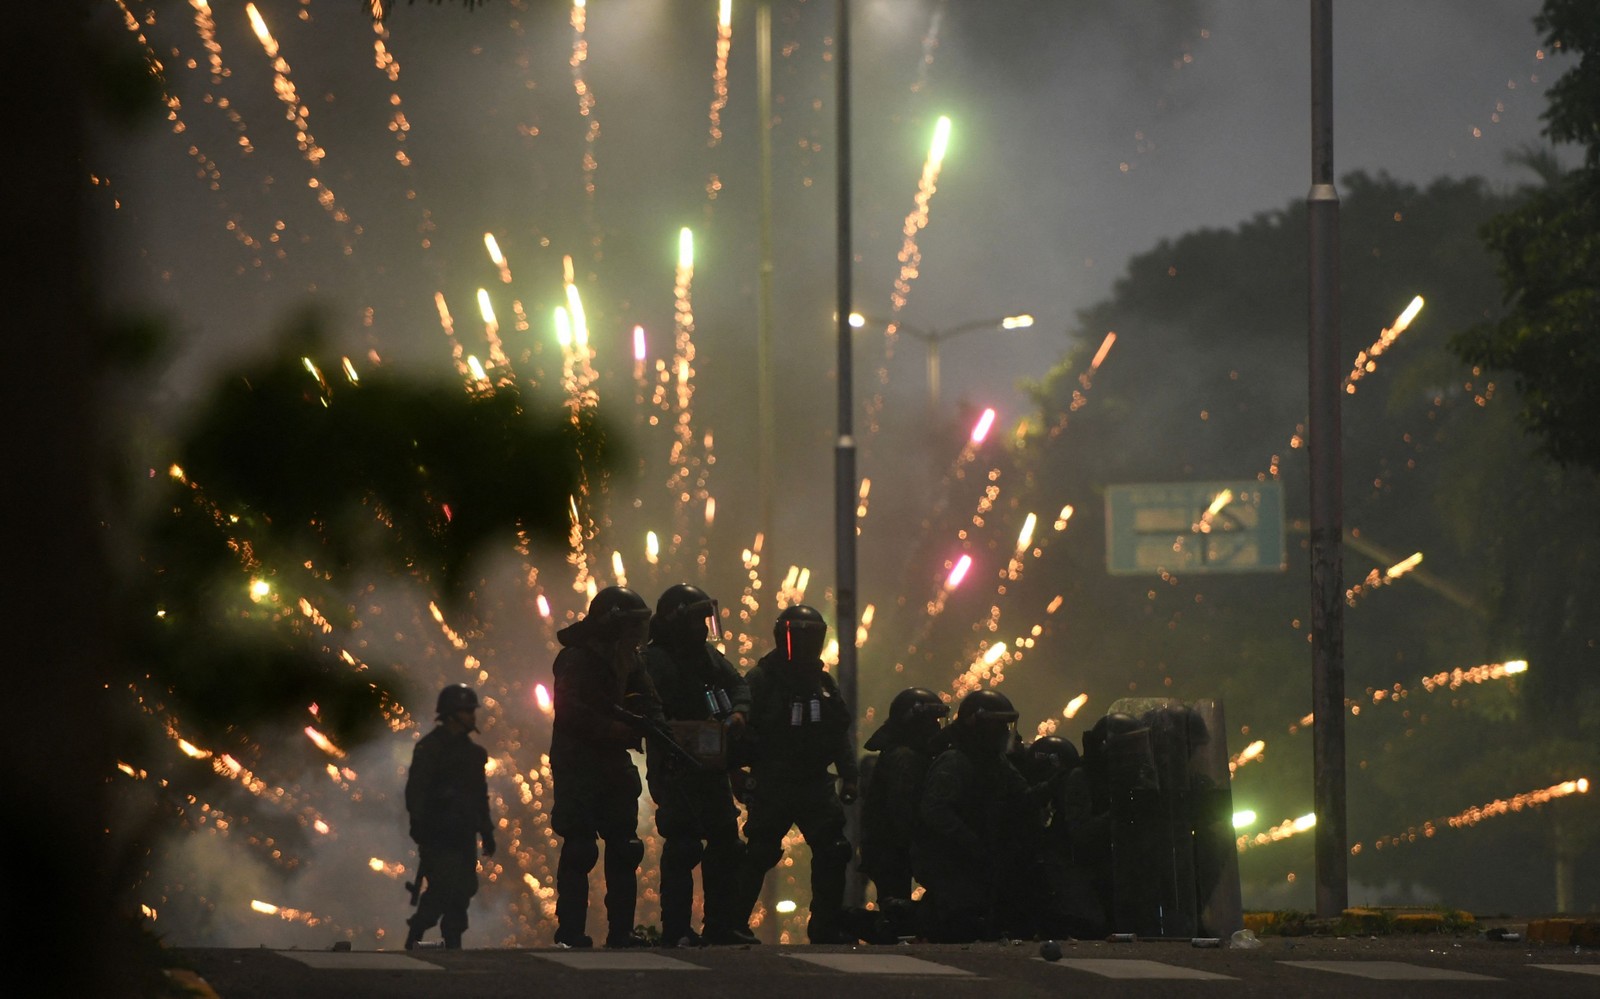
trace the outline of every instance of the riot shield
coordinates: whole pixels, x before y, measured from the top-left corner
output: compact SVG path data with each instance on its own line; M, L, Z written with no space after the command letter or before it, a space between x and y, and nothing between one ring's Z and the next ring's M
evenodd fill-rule
M1191 733L1190 771L1194 810L1193 821L1200 936L1226 938L1243 927L1241 893L1231 791L1231 776L1224 709L1220 699L1199 699L1190 706L1209 737L1197 742Z
M1186 939L1198 936L1225 936L1241 925L1237 864L1231 829L1232 811L1224 724L1220 704L1209 699L1190 705L1167 698L1124 698L1110 706L1106 736L1111 818L1113 930L1149 937Z

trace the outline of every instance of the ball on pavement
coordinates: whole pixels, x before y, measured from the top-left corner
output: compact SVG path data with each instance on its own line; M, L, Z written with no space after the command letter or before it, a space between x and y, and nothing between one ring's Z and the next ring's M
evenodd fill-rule
M1062 955L1062 950L1060 944L1054 940L1047 940L1040 944L1040 956L1045 960L1053 962L1061 959Z

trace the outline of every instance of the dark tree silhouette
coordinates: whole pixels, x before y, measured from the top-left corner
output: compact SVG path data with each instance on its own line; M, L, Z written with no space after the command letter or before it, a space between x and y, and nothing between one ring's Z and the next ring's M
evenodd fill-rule
M1587 0L1548 0L1534 22L1555 57L1577 60L1550 88L1545 133L1553 142L1575 144L1583 150L1584 164L1533 192L1523 204L1493 219L1482 232L1497 260L1507 309L1502 319L1477 325L1458 336L1452 345L1459 355L1494 372L1510 373L1520 391L1523 424L1540 439L1542 450L1557 462L1600 471L1600 13Z

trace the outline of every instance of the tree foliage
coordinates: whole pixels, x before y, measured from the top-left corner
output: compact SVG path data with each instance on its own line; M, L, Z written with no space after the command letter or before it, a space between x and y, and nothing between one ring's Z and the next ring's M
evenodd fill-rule
M1074 507L1071 523L1020 582L1007 585L1007 599L1040 608L1061 596L1035 652L1005 673L1014 702L1047 708L1085 690L1100 710L1120 696L1220 697L1226 704L1230 753L1263 737L1268 761L1242 769L1234 786L1237 800L1273 822L1310 810L1310 737L1299 721L1310 708L1309 571L1304 544L1308 475L1302 446L1306 404L1305 207L1297 202L1229 229L1192 232L1135 257L1110 297L1079 315L1079 349L1035 388L1041 410L1020 447L992 446L975 467L993 466L1017 513ZM1347 729L1351 841L1367 841L1495 799L1590 772L1600 740L1600 699L1592 608L1600 595L1584 565L1600 554L1600 533L1592 523L1593 475L1530 455L1516 422L1517 392L1449 351L1451 335L1497 313L1492 260L1473 234L1515 202L1475 181L1440 180L1424 188L1358 173L1341 179L1341 341L1351 362L1420 293L1428 304L1412 326L1355 381L1344 405L1346 679L1353 710ZM1287 571L1281 574L1111 576L1105 569L1104 492L1115 483L1261 479L1281 482L1290 529ZM1508 823L1464 834L1451 849L1364 855L1351 876L1367 884L1391 881L1447 892L1455 904L1519 897L1529 882L1458 883L1463 856L1488 856L1528 830ZM1286 844L1243 858L1256 900L1283 889L1285 868L1308 870L1310 848ZM1520 680L1428 692L1418 683L1424 675L1517 658L1532 664ZM943 627L984 616L955 593ZM1408 575L1389 581L1384 571L1416 551L1426 556ZM1110 330L1118 339L1092 378L1087 363ZM1548 844L1537 841L1523 855L1548 858ZM1003 556L1013 540L996 536L990 546ZM991 639L981 632L967 646L975 654ZM1526 905L1550 905L1535 888Z
M1496 258L1507 311L1502 318L1473 326L1455 339L1452 346L1464 360L1513 376L1521 395L1523 424L1541 440L1541 449L1559 463L1600 470L1600 8L1586 0L1548 0L1535 22L1551 52L1578 60L1550 87L1545 133L1553 142L1577 144L1583 149L1584 163L1484 226L1483 237Z
M474 561L521 543L559 543L567 533L569 497L578 492L587 468L599 469L606 460L606 436L586 417L574 423L565 412L538 413L515 387L425 385L379 371L352 378L302 332L284 340L274 358L229 373L191 418L137 547L140 571L131 578L130 619L151 676L206 729L262 721L317 700L352 734L377 719L376 704L388 694L317 646L299 599L328 619L343 619L352 581L376 574L408 579L449 607L470 585ZM253 584L272 599L251 601Z

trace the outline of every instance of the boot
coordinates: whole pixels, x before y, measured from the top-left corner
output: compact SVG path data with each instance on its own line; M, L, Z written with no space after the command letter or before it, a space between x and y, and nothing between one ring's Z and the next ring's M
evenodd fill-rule
M757 945L761 943L760 939L746 927L731 926L717 929L708 928L702 938L703 944L715 946Z
M413 950L420 944L426 931L433 923L417 918L420 913L407 920L408 930L404 943L404 949Z
M605 945L606 949L626 949L648 947L650 943L644 936L632 930L613 929L606 938Z
M660 941L660 946L667 948L697 948L705 945L706 941L702 936L691 929L687 929L680 932L676 931L669 933L663 932Z
M585 949L593 947L593 939L579 931L566 930L558 928L555 934L554 941L557 946L566 949Z

